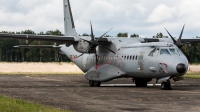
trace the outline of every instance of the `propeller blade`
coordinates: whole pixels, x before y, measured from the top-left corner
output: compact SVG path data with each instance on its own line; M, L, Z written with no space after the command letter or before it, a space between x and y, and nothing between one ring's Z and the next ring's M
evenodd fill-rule
M116 54L115 52L108 48L104 47L100 45L98 46L108 50L113 53Z
M183 43L181 41L182 35L184 30L185 24L184 25L181 32L180 37L179 35L178 43Z
M93 34L93 30L91 21L90 20L91 28L91 41L94 41L95 39Z
M86 51L77 57L75 58L78 58L85 54L87 50L88 51L92 46L90 46Z
M190 64L191 63L192 65L192 63L189 57L185 51L181 50L186 57Z
M168 31L165 27L164 27L167 32L170 36L174 43L178 43L177 42L173 37Z
M112 30L114 28L112 28L109 30L101 36L98 40L98 41L105 36L108 32Z
M98 57L97 53L95 53L96 59L96 66L95 67L97 71L98 68Z

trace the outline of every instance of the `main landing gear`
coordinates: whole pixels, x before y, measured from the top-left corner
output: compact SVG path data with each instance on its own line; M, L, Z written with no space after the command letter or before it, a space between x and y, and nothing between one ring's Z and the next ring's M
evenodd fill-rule
M137 88L138 87L146 87L148 82L149 82L153 79L141 78L134 78L133 80L135 83Z
M89 86L92 87L100 87L101 83L102 82L97 81L93 81L89 80Z
M167 82L162 82L161 85L161 90L172 90L171 85L171 83L169 79Z

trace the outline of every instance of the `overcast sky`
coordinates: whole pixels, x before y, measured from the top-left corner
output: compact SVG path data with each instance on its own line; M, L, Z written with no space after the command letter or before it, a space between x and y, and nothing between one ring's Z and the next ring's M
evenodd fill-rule
M122 32L127 32L130 34L136 33L143 37L151 37L157 33L161 31L164 35L168 35L164 29L164 25L174 37L178 37L184 24L186 24L185 31L183 35L184 38L189 38L197 36L200 36L200 4L199 0L70 0L71 4L76 28L78 34L90 33L90 20L92 21L94 32L96 36L101 35L111 28L114 28L109 33L109 35L116 36L117 33ZM4 30L9 31L24 31L22 30L30 29L38 33L41 31L53 30L58 29L64 33L63 16L63 0L0 0L0 31Z

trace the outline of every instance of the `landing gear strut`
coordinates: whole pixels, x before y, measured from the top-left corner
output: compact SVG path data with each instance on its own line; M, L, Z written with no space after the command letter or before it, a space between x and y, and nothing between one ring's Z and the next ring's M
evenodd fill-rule
M167 82L162 82L161 85L161 90L172 90L171 85L171 83L169 79Z
M97 81L93 81L89 80L89 86L92 87L100 87L101 83L102 82Z

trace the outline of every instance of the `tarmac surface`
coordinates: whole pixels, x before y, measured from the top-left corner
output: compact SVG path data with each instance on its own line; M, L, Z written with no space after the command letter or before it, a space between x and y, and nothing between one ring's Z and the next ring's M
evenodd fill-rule
M114 80L106 83L102 83L101 87L88 87L88 81L82 76L0 76L0 95L10 96L10 97L36 102L45 105L63 109L76 111L81 112L123 112L139 112L143 111L154 112L190 112L200 112L200 79L186 79L180 82L172 82L172 86L173 90L161 90L159 84L155 85L155 80L149 83L148 87L142 88L135 87L134 83L132 82L131 78L126 79L126 78Z

